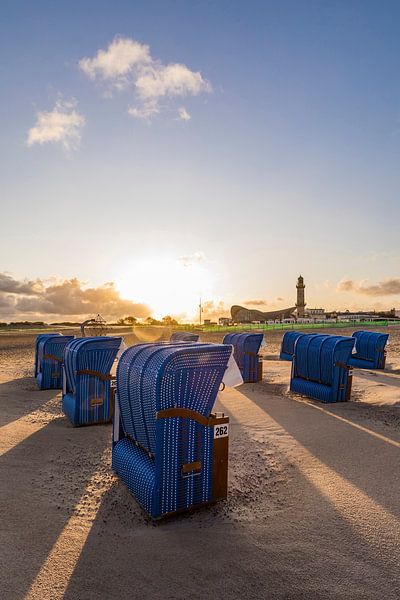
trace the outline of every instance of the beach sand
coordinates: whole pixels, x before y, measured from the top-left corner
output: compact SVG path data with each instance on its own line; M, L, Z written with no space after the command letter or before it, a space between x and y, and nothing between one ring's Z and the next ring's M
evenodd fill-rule
M60 393L37 390L32 374L35 334L0 334L0 597L9 600L26 598L38 600L157 599L250 598L315 599L324 598L393 599L400 598L400 327L391 327L386 372L354 371L352 401L327 406L288 394L290 364L277 360L282 332L267 332L262 382L220 392L217 406L231 417L229 492L228 500L197 512L154 524L142 511L123 484L113 474L110 468L111 425L73 428L60 411ZM124 335L128 345L141 340L143 331ZM202 334L203 341L221 341L223 334ZM352 329L334 330L348 336Z

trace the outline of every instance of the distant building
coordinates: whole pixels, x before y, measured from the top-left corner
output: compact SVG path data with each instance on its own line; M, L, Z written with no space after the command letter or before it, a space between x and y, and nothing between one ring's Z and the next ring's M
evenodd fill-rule
M305 286L303 277L300 275L298 279L296 287L297 291L297 303L296 301L297 317L303 318L305 314L305 305L306 307L305 298Z
M306 310L304 278L300 274L296 283L297 296L296 306L279 310L265 312L236 305L231 307L231 320L222 316L219 320L219 325L231 325L235 323L253 324L266 323L271 324L279 322L292 323L296 322L303 323L309 323L341 321L363 321L383 319L393 319L400 318L400 310L392 309L388 311L352 312L348 311L336 312L326 312L324 308L311 308Z
M231 312L232 322L237 323L259 324L260 323L283 322L290 323L295 322L297 316L304 316L304 309L305 305L304 294L305 285L302 276L300 275L297 282L297 301L296 306L291 307L274 311L266 311L266 312L255 309L251 309L237 305L231 306Z
M321 308L310 308L305 312L305 316L310 317L312 320L317 321L326 320L326 316L325 309Z
M295 307L275 311L263 312L258 310L245 308L245 307L235 305L231 307L231 313L232 321L236 323L265 323L271 320L280 320L292 318L295 311Z
M224 317L220 317L218 320L218 324L221 326L229 326L233 325L233 322L231 318Z
M307 309L307 314L311 316L325 316L325 309L321 308L309 308L311 309Z
M361 322L364 321L368 321L397 318L393 309L388 311L383 311L375 312L377 311L367 312L353 312L347 311L334 313L338 321L357 321Z

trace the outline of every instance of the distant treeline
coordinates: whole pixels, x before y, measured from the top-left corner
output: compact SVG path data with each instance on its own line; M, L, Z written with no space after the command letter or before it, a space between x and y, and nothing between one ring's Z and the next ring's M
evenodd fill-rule
M14 322L6 323L0 322L0 328L35 328L46 327L49 325L45 323L40 321L35 322L27 321L22 321L20 322Z
M46 323L41 321L20 321L16 322L9 322L11 323L0 322L0 328L5 329L9 328L16 329L16 328L21 329L25 328L30 329L44 328L57 326L78 327L80 326L80 323L70 322Z
M177 320L168 315L159 320L149 317L143 322L138 322L137 318L133 316L129 316L119 319L116 323L112 323L109 325L134 325L138 324L145 325L157 325L170 326L174 326L179 324Z
M62 326L65 327L80 327L80 322L72 322L68 321L48 323L41 321L19 321L17 322L9 322L11 323L0 322L0 328L5 329L32 329L52 327ZM179 324L177 320L168 315L159 320L149 317L144 321L139 321L135 316L129 316L119 319L115 322L111 323L107 323L107 326L122 326L145 325L152 325L175 326Z

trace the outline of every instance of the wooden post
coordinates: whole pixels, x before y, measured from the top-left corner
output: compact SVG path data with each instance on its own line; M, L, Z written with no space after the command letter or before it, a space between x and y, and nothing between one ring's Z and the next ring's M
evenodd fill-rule
M227 498L228 482L228 462L229 440L229 417L217 414L211 417L210 421L214 428L213 453L213 481L212 485L213 495L212 500L215 501Z

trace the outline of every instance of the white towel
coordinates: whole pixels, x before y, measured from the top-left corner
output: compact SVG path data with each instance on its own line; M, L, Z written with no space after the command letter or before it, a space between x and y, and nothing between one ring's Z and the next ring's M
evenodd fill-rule
M223 378L222 382L228 387L236 387L243 384L243 379L241 373L233 355L233 348L232 352L228 362L228 365Z

